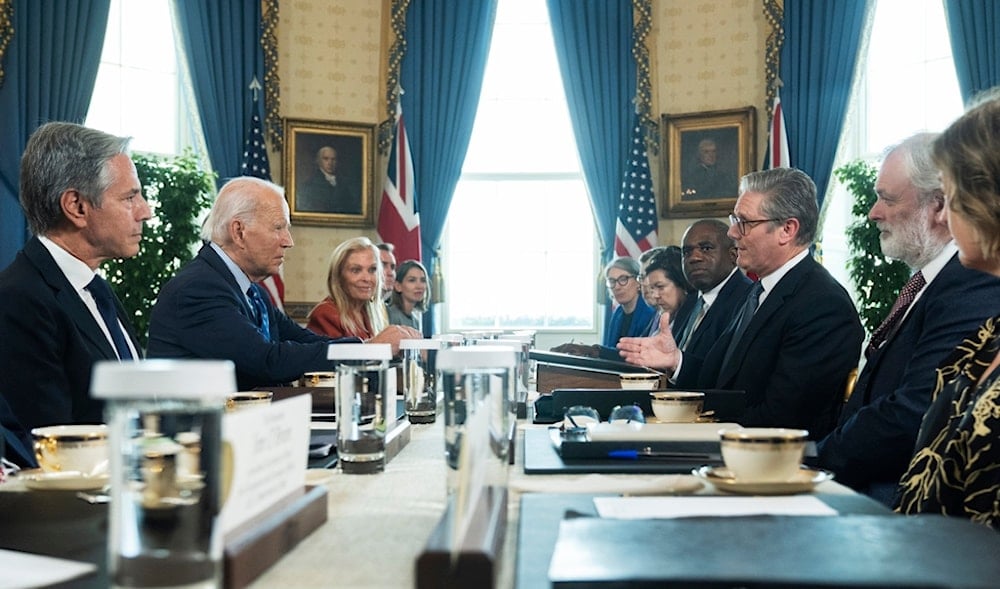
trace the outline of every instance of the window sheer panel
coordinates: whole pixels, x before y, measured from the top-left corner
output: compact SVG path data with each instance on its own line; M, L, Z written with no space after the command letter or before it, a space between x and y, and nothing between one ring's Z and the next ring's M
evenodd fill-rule
M113 134L133 137L132 150L169 155L181 152L184 144L193 144L191 133L185 130L189 116L181 102L177 60L170 0L112 0L101 65L87 118L86 124Z
M494 101L481 102L462 174L503 173L521 174L542 173L579 173L579 163L576 149L572 141L573 134L564 103L561 107L555 103L517 100L500 102Z
M885 149L920 131L943 131L962 111L962 101L954 66L942 2L938 0L878 0L869 48L850 121L844 134L837 167L861 157L877 165ZM823 240L824 264L839 281L853 293L847 267L849 252L844 228L854 220L850 212L853 199L839 182L829 195L830 202L825 213Z
M466 181L459 183L449 222L450 268L447 274L449 281L450 326L454 329L469 329L479 327L513 328L592 329L594 324L593 293L593 223L587 207L583 183L579 180L543 181ZM486 256L487 250L498 254Z
M462 330L481 328L528 328L544 331L596 332L595 278L597 271L596 231L584 184L544 0L500 0L477 118L458 187L450 209L443 261L448 282L445 329Z

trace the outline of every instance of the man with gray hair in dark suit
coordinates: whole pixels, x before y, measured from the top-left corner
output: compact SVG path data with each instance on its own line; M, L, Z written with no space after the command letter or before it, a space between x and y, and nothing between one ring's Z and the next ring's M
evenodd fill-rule
M20 203L34 235L0 276L0 392L25 429L54 424L103 422L103 404L89 395L92 365L99 360L129 360L141 357L141 350L125 311L97 269L106 260L136 256L139 251L144 222L151 218L150 206L145 202L135 166L128 153L130 138L119 137L71 123L53 122L40 126L29 139L20 163Z
M738 267L761 278L751 288L737 317L704 355L682 351L667 329L649 338L623 338L617 346L628 363L667 370L676 386L686 388L743 390L746 394L746 409L736 420L743 425L807 429L813 438L823 438L834 426L847 376L857 363L864 334L855 307L845 289L810 255L809 248L815 236L819 216L814 182L798 169L780 168L747 174L742 179L727 235L736 242Z
M818 443L818 465L834 471L839 481L890 506L899 480L909 462L924 413L930 405L937 366L956 345L987 318L1000 312L1000 278L962 267L944 215L944 199L939 172L931 160L931 145L937 134L920 133L887 150L875 186L878 198L867 215L879 228L881 248L887 257L904 261L914 272L886 320L874 331L866 349L866 360L835 430Z

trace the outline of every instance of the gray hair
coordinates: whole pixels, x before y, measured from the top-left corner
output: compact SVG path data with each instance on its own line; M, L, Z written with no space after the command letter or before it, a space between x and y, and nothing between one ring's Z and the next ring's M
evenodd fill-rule
M108 162L119 154L129 154L130 137L117 137L98 130L67 122L51 122L38 127L28 140L20 165L20 203L32 232L37 235L44 235L56 228L64 218L60 202L62 194L68 190L76 190L82 199L100 209L104 192L108 189L113 181Z
M907 179L917 190L918 203L922 206L926 206L937 200L944 199L939 170L932 159L932 147L934 140L938 137L938 133L925 132L913 135L886 150L884 159L896 152L900 154Z
M638 277L640 270L640 264L636 259L626 256L622 256L615 258L605 266L604 271L605 277L612 268L618 268L628 273L634 277Z
M765 195L761 202L760 211L764 217L781 220L772 222L772 225L793 218L798 219L799 227L796 239L796 245L807 246L811 244L817 231L819 213L816 195L816 187L812 179L798 168L777 168L767 170L749 173L741 178L739 193L756 192Z
M254 219L260 200L257 196L264 191L273 191L284 197L284 188L269 181L254 177L242 176L227 181L220 190L217 198L202 228L201 235L203 240L213 242L220 246L227 245L232 241L229 232L229 225L234 220L239 220L250 224Z

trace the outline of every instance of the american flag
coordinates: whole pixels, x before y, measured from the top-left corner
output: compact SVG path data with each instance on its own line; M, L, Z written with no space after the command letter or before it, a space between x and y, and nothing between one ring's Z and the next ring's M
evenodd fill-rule
M787 136L784 121L783 112L780 100L780 95L776 92L773 103L772 120L769 132L768 151L766 168L790 167Z
M246 135L245 145L241 170L242 175L255 177L270 181L271 179L268 155L262 129L262 125L259 110L259 103L255 99L251 123ZM283 278L279 273L268 277L261 283L269 295L275 307L283 311L284 289Z
M377 232L380 241L393 244L395 248L395 257L401 262L409 259L421 261L420 223L415 204L414 173L408 139L405 128L401 107L397 112L396 131L390 154L378 217Z
M655 198L653 193L644 136L637 114L633 130L628 165L621 188L619 209L616 227L615 250L617 255L637 258L642 252L657 246L658 221Z

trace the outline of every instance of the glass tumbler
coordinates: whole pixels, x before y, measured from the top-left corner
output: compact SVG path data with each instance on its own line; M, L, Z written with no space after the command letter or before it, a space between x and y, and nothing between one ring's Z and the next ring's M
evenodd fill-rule
M148 360L136 362L100 362L95 365L91 390L93 396L107 400L105 413L109 429L111 494L108 541L109 575L113 587L217 587L221 585L223 538L219 516L228 488L222 450L222 418L226 396L236 391L235 367L230 361Z
M488 446L488 453L497 460L489 460L487 464L474 464L474 468L485 470L483 477L487 484L505 486L507 474L507 459L510 446L511 413L507 408L514 381L515 353L512 349L494 346L464 346L439 351L437 358L437 366L444 395L445 453L448 466L448 493L455 492L463 452L468 452L470 447ZM481 429L470 431L471 424L480 424ZM469 438L475 438L471 444Z
M335 395L338 458L342 472L353 474L370 474L384 471L385 465L385 436L389 418L395 411L395 387L389 389L388 363L392 356L390 344L360 344L331 344L328 349L328 359L337 361L337 381ZM391 413L387 407L388 402L394 406Z
M403 354L402 375L406 414L411 423L432 423L436 420L437 410L436 367L436 355L442 344L440 340L426 339L409 339L400 341L400 348Z

